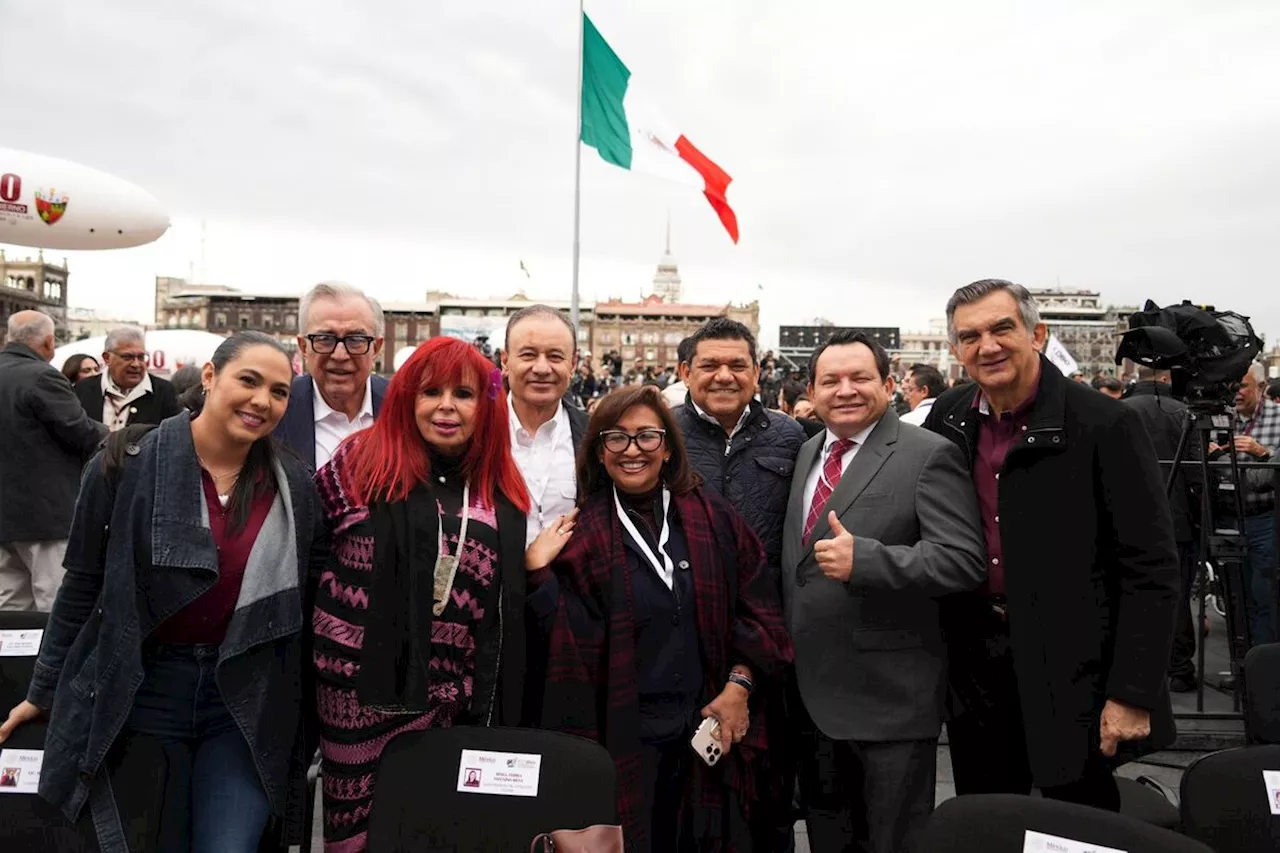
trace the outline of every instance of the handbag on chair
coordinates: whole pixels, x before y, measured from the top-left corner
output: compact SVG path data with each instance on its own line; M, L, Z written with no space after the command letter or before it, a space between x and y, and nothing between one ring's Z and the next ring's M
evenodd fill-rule
M577 830L559 830L538 835L531 843L530 853L624 853L625 849L621 826L600 824Z

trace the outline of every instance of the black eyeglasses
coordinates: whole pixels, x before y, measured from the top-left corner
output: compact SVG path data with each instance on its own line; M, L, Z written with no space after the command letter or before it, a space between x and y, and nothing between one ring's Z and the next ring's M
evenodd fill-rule
M642 452L652 452L657 450L664 444L666 429L645 429L633 435L620 430L609 430L601 433L601 440L604 447L611 452L620 454L626 452L633 441Z
M368 353L376 338L370 335L358 334L339 336L329 333L318 333L305 335L314 351L319 354L329 354L334 352L339 344L343 344L348 354L353 355L362 355Z
M149 353L123 353L112 351L111 354L114 358L126 362L130 362L145 363L149 361Z

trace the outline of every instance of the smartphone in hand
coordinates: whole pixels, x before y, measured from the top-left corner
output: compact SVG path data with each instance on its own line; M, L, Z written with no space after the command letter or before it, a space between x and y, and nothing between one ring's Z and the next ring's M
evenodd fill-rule
M708 766L714 766L722 756L722 751L719 721L712 717L704 719L691 740L691 747Z

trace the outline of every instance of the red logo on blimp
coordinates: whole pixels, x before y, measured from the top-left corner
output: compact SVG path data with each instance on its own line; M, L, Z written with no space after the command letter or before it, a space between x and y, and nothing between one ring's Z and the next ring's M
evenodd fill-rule
M61 219L65 212L69 199L66 194L58 194L52 189L47 193L37 189L35 196L36 208L39 216L46 224L52 225Z

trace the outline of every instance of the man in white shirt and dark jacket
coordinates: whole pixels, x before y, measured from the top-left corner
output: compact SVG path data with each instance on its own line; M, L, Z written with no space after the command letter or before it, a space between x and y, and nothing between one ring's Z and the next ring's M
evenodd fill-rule
M569 319L553 307L535 303L513 314L508 321L501 354L502 368L508 389L509 425L513 456L530 493L530 507L526 527L526 547L547 527L556 524L559 518L572 512L577 504L576 457L587 426L587 414L565 400L575 368L576 331ZM548 633L558 605L558 584L549 581L527 597L525 690L523 706L526 725L536 726L540 718L546 674Z

